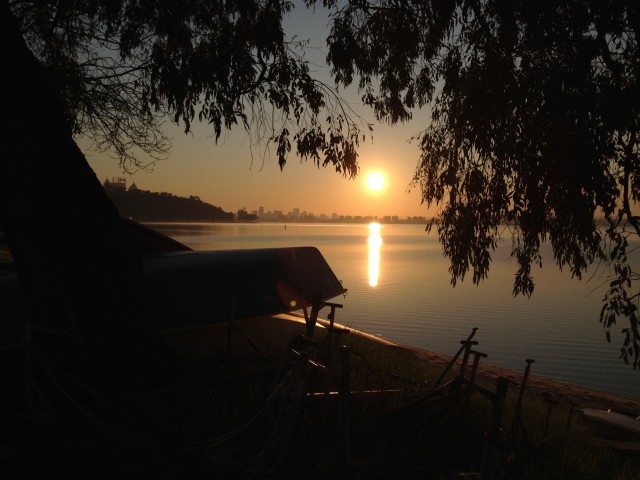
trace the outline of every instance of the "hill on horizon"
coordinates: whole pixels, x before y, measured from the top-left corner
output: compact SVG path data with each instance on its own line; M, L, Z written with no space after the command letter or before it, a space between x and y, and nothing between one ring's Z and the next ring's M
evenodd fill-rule
M105 182L104 187L107 195L117 208L121 216L130 218L136 221L162 221L234 222L235 218L233 213L224 211L220 207L204 202L197 196L181 197L165 192L154 192L133 188L128 189L111 186L109 182Z

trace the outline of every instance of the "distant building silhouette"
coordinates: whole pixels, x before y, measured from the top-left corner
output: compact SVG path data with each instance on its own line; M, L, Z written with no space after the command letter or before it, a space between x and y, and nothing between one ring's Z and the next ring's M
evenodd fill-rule
M364 216L360 215L353 216L349 215L340 215L337 213L328 214L324 213L315 214L299 208L294 208L285 214L282 210L266 211L264 207L260 206L257 211L253 209L253 215L257 215L260 221L265 222L315 223L319 222L326 223L369 223L373 221L378 221L385 224L423 224L428 222L427 218L423 216L409 216L402 218L397 215L386 215L382 216L372 215L368 215Z
M114 191L127 191L126 184L126 177L112 177L111 180L107 179L105 181L103 184L104 189Z

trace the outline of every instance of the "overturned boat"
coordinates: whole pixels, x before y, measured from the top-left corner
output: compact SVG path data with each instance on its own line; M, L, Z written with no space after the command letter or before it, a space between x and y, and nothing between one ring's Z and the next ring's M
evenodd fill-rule
M223 348L244 350L253 342L260 351L258 345L273 344L278 334L282 334L282 341L290 340L291 332L298 332L313 336L319 311L325 306L336 307L329 300L347 292L316 247L266 248L265 249L173 252L146 258L144 264L150 306L166 341L172 349L184 354L191 353L199 356ZM287 314L300 310L305 313L303 322L301 317Z
M621 450L631 450L640 451L640 416L637 417L614 411L610 409L606 410L592 409L582 409L583 417L588 423L597 437L605 444Z
M331 309L329 315L332 319L338 306L327 302L347 292L317 248L308 246L298 247L208 251L196 251L173 239L139 223L122 219L141 257L145 274L146 294L151 315L167 346L180 355L208 356L221 350L232 350L238 353L250 350L272 350L278 345L282 348L293 336L301 334L313 337L319 311L328 305ZM18 279L15 270L5 269L0 279L0 298L18 296Z

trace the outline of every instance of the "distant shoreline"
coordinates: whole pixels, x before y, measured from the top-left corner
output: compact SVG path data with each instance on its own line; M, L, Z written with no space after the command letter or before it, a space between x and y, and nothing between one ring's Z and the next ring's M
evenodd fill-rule
M296 221L263 220L253 221L240 221L236 220L226 221L210 221L188 220L140 220L132 219L145 224L156 224L160 225L171 224L193 224L212 225L219 224L258 225L322 225L367 225L372 222L376 222L382 225L412 225L425 226L429 221L413 222L405 221L391 222L387 223L381 220L361 221L357 222L353 221L348 222L336 220Z

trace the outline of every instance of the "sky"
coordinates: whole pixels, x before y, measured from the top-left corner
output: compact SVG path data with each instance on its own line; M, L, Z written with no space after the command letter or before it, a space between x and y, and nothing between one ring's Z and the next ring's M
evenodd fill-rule
M351 89L343 94L355 110L368 122L374 125L373 137L366 140L359 149L360 174L354 179L350 180L337 173L333 167L320 168L291 154L282 172L274 155L264 158L259 149L251 148L250 142L242 127L223 134L216 144L212 130L205 125L194 123L190 134L185 135L182 126L167 125L166 132L174 144L166 158L155 164L151 172L139 171L132 175L125 175L112 155L91 151L89 142L79 139L79 145L100 181L114 177L126 177L128 185L134 182L140 190L163 191L182 196L194 195L207 202L234 213L243 208L250 212L264 206L265 211L281 210L286 213L296 208L316 215L323 214L378 216L397 215L403 218L410 216L432 216L434 211L421 204L419 188L409 188L419 156L418 145L408 140L425 128L426 113L417 111L413 118L420 118L405 124L393 126L377 123L371 110L362 106L357 91ZM285 31L291 36L310 41L307 55L312 64L312 70L320 79L329 80L329 69L324 63L327 51L325 38L329 19L323 11L310 12L298 5L285 21ZM385 185L380 191L375 192L366 187L367 174L372 171L378 171L384 175Z

